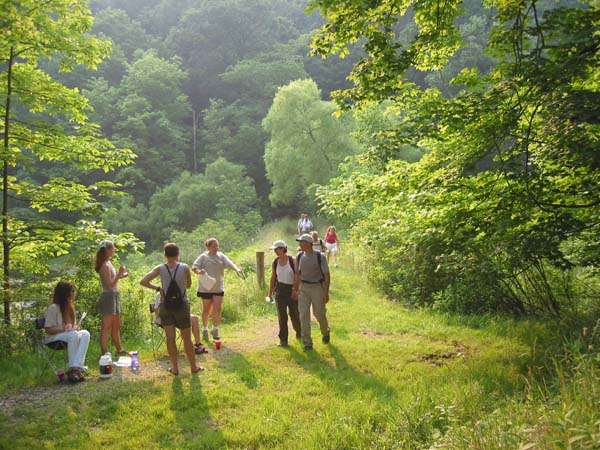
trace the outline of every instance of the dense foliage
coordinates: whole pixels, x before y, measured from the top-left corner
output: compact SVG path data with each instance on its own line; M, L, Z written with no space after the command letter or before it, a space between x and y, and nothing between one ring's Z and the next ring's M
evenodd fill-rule
M53 58L62 72L69 72L77 63L93 68L109 53L110 44L86 35L92 23L90 12L83 2L62 1L50 2L24 1L3 3L1 16L0 62L2 69L0 76L0 127L2 138L2 257L4 316L6 322L10 322L11 287L16 279L31 279L33 274L43 275L49 272L48 259L67 253L79 241L94 240L103 233L90 218L97 216L102 209L102 202L114 193L115 184L109 181L90 182L90 174L106 172L131 163L134 156L130 150L117 148L100 134L97 126L89 122L86 114L90 109L86 98L75 88L69 88L41 69L40 61Z
M597 5L572 5L556 8L537 2L498 2L488 50L498 62L487 74L467 66L452 82L461 89L452 97L402 81L402 76L410 67L441 68L458 44L458 34L452 19L458 12L458 3L448 3L441 11L433 2L413 4L419 33L404 50L395 38L392 26L402 12L395 2L379 2L371 7L355 1L328 2L316 1L311 4L322 9L329 21L314 42L318 52L344 51L344 45L363 37L366 55L353 71L355 88L335 95L345 107L354 102L360 108L387 99L388 109L402 119L391 132L374 131L374 139L383 142L364 155L359 166L353 166L320 195L327 210L354 218L354 235L368 237L376 269L371 274L390 295L425 304L466 311L501 310L517 313L546 313L557 316L565 309L572 311L587 309L597 292L595 287L600 221L599 98L598 64L600 37L597 32L600 17ZM415 144L425 153L419 163L409 164L390 155L389 148Z

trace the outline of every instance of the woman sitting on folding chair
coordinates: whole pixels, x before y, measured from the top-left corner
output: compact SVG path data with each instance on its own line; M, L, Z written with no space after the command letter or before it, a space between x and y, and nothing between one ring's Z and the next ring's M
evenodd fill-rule
M81 330L79 326L75 324L75 314L74 301L76 293L75 287L72 283L65 281L60 281L56 286L53 293L53 300L45 315L45 333L46 331L45 343L56 341L63 341L67 342L67 348L69 368L67 372L68 379L73 382L85 381L82 372L85 365L85 358L87 353L90 337L88 330Z

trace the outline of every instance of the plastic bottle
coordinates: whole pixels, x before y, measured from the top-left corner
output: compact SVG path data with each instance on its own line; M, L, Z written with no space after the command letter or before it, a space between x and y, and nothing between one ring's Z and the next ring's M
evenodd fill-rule
M99 362L99 370L101 379L107 379L112 378L113 370L112 362L112 358L110 352L108 352L101 356Z
M139 370L139 356L137 351L133 351L135 352L131 352L131 370L134 372L138 372Z

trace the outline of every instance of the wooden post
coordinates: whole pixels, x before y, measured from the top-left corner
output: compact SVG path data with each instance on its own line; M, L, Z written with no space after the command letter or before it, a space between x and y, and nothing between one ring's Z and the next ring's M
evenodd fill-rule
M264 259L265 253L261 251L257 252L256 253L256 264L257 264L256 268L257 280L260 287L260 288L264 288L265 286L265 272Z

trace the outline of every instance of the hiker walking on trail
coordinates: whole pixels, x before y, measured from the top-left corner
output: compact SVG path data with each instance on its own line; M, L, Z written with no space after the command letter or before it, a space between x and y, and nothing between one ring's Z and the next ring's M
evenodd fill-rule
M292 300L292 291L294 282L296 261L293 257L287 255L287 244L282 240L276 240L271 248L277 256L273 262L268 296L272 298L275 293L279 326L279 347L288 347L288 312L297 338L301 338L301 330L297 298Z
M124 265L120 265L119 270L116 271L110 259L115 254L115 247L113 241L103 240L98 245L95 260L94 270L98 273L103 290L98 301L102 317L102 321L100 337L100 344L102 355L108 351L108 335L111 334L113 342L117 349L118 355L126 355L129 353L123 347L120 340L120 296L118 286L119 280L128 276L128 274Z
M312 222L307 214L303 214L303 218L300 224L299 235L311 232L314 226Z
M313 240L311 234L304 234L297 238L302 251L298 253L296 260L297 267L292 294L292 298L298 299L302 339L305 351L314 348L311 336L311 309L319 324L323 343L328 344L330 340L330 331L326 313L326 305L329 300L330 274L326 258L321 252L313 251Z
M327 253L327 259L329 264L331 254L333 255L334 263L334 267L337 267L337 255L340 249L339 240L337 236L336 230L335 226L329 226L325 238L325 242Z
M243 276L241 269L236 266L228 257L219 251L219 241L215 238L208 238L205 243L206 251L197 257L192 265L192 269L199 277L197 296L202 298L203 306L202 318L203 324L203 329L202 333L205 340L209 340L208 327L209 318L212 311L213 326L211 333L215 340L220 340L219 329L218 330L222 312L222 305L224 294L224 271L226 268L236 271L238 275Z
M318 251L325 254L326 250L325 245L322 239L319 238L318 233L317 231L313 231L311 234L313 241L313 251Z
M192 285L189 265L179 262L179 247L174 243L167 243L164 247L164 254L168 262L157 266L144 276L139 283L143 286L161 293L161 300L159 306L159 316L161 325L165 331L168 352L171 365L168 371L176 376L179 374L177 345L176 340L176 328L178 328L184 345L184 351L190 365L191 373L196 373L205 369L196 364L194 347L191 338L191 330L190 305L186 290ZM151 283L151 281L160 276L161 285ZM175 285L171 286L173 280Z

